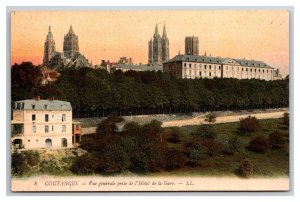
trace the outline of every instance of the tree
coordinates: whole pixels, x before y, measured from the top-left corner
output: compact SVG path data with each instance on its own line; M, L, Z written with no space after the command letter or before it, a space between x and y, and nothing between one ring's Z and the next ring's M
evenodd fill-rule
M253 138L252 138L249 143L248 148L249 150L259 153L265 153L267 151L268 147L268 142L266 138L262 136L257 136Z
M259 130L260 126L260 125L256 117L253 117L249 116L245 118L241 118L240 121L240 129L239 127L240 131L241 131L247 134L249 132L254 132Z
M247 178L253 175L253 162L252 164L251 160L247 159L243 159L240 163L240 165L238 171L240 175Z
M283 120L284 126L285 124L288 128L289 126L289 113L287 112L286 111L283 115Z
M206 121L210 123L212 123L216 122L216 115L214 113L210 113L206 116L205 121Z
M268 138L269 142L269 147L272 149L279 149L283 147L285 143L285 140L282 133L278 131L273 131L275 132L270 133Z

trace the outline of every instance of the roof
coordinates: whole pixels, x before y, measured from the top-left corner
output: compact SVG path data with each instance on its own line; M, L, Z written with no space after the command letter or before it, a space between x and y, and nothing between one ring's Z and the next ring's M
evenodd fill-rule
M138 65L122 64L118 64L114 67L117 69L126 69L140 71L163 71L163 66L161 65L145 65L147 64Z
M39 100L30 99L26 100L16 101L15 103L16 109L17 107L17 103L24 103L24 106L19 106L22 107L18 109L22 109L27 110L33 110L32 105L34 105L34 109L36 110L56 110L67 111L72 110L71 103L69 102L57 100L49 101L51 100ZM47 105L47 109L46 108Z
M178 62L199 62L217 64L222 64L227 60L233 60L240 64L242 66L257 67L272 68L271 66L261 61L251 60L241 59L229 58L213 57L209 56L205 56L201 55L202 56L194 55L177 55L165 63Z

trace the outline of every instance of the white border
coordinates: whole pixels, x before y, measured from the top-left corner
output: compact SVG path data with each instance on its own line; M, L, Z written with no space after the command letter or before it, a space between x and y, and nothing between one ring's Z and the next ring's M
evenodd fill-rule
M1 136L0 147L2 151L0 153L0 159L2 163L0 169L1 174L0 175L1 182L0 193L0 201L13 201L17 200L28 201L37 201L46 200L39 197L6 197L6 186L11 186L6 184L6 173L4 165L6 161L6 144L5 135L8 128L7 127L5 117L7 117L6 110L7 104L6 79L7 71L6 66L9 62L6 56L6 50L3 44L9 43L6 39L9 30L7 30L6 21L6 6L88 6L169 6L294 6L294 41L292 45L294 46L294 64L295 69L290 71L290 75L294 71L295 80L291 75L291 95L294 95L290 101L295 103L299 103L299 92L292 92L299 84L298 74L300 76L299 67L300 69L299 60L300 56L299 51L299 38L300 34L299 31L300 21L299 23L300 8L299 1L295 0L229 0L225 2L224 0L213 0L198 2L196 0L166 1L162 2L161 0L143 1L137 1L129 0L125 1L119 0L112 0L99 3L94 0L74 1L76 0L45 0L41 1L33 0L0 0L0 32L2 48L0 50L0 54L1 58L0 62L1 66L0 71L1 71L2 79L0 79L1 85L1 94L6 97L1 99L1 105L0 109L1 115L1 122L0 132ZM272 201L272 202L285 200L286 201L294 201L298 198L300 193L298 185L299 181L299 175L297 171L300 171L299 164L299 145L298 147L299 139L299 127L295 124L294 131L295 136L294 139L294 171L294 182L295 186L294 193L294 197L283 197L274 196L266 197L262 196L256 197L228 196L224 198L219 196L212 196L209 198L215 200L246 201ZM65 200L80 201L85 200L81 197L72 196L67 198L60 196L57 198L48 198L51 200ZM142 198L130 197L130 201L149 201L158 200L162 196L155 196L155 198ZM299 113L299 109L296 104L294 106L294 123L296 123L300 123L297 117L297 113ZM181 201L184 199L174 196L168 200L177 201ZM118 199L125 200L124 196L117 198ZM178 195L180 194L172 193L168 195ZM208 198L206 197L201 200L208 200ZM111 197L104 200L110 201ZM217 195L214 192L209 195ZM293 130L293 124L290 129ZM152 194L143 194L146 195L154 195ZM187 195L194 195L193 193L189 194ZM135 195L134 193L128 195ZM291 60L291 66L293 63ZM95 197L94 195L91 199Z

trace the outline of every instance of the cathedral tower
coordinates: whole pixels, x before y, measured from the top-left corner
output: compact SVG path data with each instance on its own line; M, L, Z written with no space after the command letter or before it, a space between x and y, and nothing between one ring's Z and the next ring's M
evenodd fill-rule
M164 62L168 60L169 60L169 41L167 36L166 29L165 25L164 24L162 39L162 62Z
M72 25L71 25L69 30L67 34L67 35L64 36L63 48L64 56L67 58L73 58L76 53L79 53L78 36L76 35L75 34L73 30Z
M43 65L47 65L49 62L53 54L56 50L55 49L55 42L53 38L53 35L51 31L51 26L49 26L48 34L47 35L44 45L44 52L43 61Z
M165 27L164 30L163 38L161 37L159 33L157 24L156 23L155 32L152 39L148 42L148 61L149 65L162 65L162 62L169 58L169 42L167 37Z

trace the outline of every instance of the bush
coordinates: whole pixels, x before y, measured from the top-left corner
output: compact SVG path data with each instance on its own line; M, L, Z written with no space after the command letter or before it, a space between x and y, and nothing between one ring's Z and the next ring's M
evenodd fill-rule
M56 160L52 160L52 159L50 160L45 160L41 161L39 166L40 170L40 172L44 173L45 174L53 174L51 175L61 174L62 169L61 169Z
M30 166L34 166L38 165L38 164L40 161L40 156L38 152L36 151L25 151L24 154L26 163Z
M188 155L190 159L192 159L194 161L198 161L207 159L208 155L207 153L207 149L205 147L198 145L200 146L190 148L189 152L188 150Z
M231 137L230 139L226 140L225 145L224 143L224 148L223 148L225 152L229 154L233 154L239 151L241 146L241 144L240 140L236 137Z
M205 147L206 150L208 155L210 156L214 156L219 153L220 149L219 144L215 141L211 139L207 138L201 138L200 141L202 146Z
M29 169L29 168L27 164L26 165L25 156L23 152L19 153L15 151L12 155L11 158L11 171L13 175L22 175L30 170Z
M268 142L266 138L262 136L259 136L252 138L249 143L248 148L249 150L260 153L265 153L267 151L268 147Z
M260 129L260 125L256 117L253 117L249 116L245 118L241 118L240 121L240 131L245 132L247 135L247 132L254 132L259 130Z
M183 132L180 128L176 127L172 128L164 128L162 132L162 135L168 142L176 144L177 143L181 142L181 137L183 136Z
M177 150L170 150L166 152L165 159L165 166L167 170L171 170L180 168L184 166L186 161L186 159L185 155L181 152Z
M86 174L95 173L98 168L99 165L101 160L95 156L91 154L88 153L81 156L77 157L73 164L71 165L70 169L73 173L80 174Z
M283 115L283 120L284 126L285 124L288 128L289 126L289 113L287 112L286 111Z
M239 170L238 168L239 175L241 175L243 177L247 177L247 178L253 175L253 163L248 159L243 159L240 163Z
M206 121L210 123L212 123L216 122L216 115L214 113L210 113L206 116L205 121Z
M278 131L275 131L269 134L269 147L272 149L279 149L283 147L285 143L285 140L282 133Z
M197 136L207 138L214 139L216 135L215 130L214 132L213 126L205 124L200 126L199 127L194 135Z

